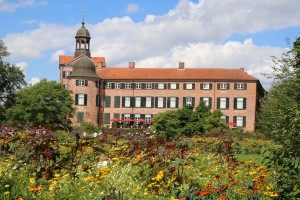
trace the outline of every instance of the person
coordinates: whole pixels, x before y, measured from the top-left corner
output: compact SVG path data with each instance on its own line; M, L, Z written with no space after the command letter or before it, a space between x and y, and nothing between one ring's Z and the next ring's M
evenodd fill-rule
M97 136L98 135L96 131L95 131L93 135L95 139Z

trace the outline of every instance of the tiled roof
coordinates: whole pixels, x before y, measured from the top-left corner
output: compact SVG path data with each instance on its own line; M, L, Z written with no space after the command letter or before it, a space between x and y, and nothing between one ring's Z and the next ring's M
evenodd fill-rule
M197 79L208 80L246 80L257 81L258 79L248 74L241 69L236 69L214 68L187 68L183 69L173 68L136 68L132 69L126 68L117 68L107 67L100 69L96 69L98 76L104 79L117 80L122 79L120 80L155 79L170 79L168 80L177 79L189 79L193 80Z
M64 64L68 63L74 59L76 58L73 56L60 55L59 58L59 64ZM91 59L96 63L103 63L105 67L105 64L106 66L105 59L104 57L92 57Z

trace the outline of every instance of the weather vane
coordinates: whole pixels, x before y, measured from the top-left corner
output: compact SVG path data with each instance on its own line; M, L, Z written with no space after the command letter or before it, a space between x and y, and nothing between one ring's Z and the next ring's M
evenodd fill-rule
M85 0L83 0L83 5L82 8L83 6L82 11L83 23L85 20Z

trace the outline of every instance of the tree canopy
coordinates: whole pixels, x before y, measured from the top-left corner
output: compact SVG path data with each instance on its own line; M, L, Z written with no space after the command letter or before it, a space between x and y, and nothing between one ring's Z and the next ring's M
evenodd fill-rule
M278 175L278 185L280 185L281 195L282 199L294 199L300 197L300 180L299 176L300 172L300 94L300 37L293 44L293 48L288 52L283 54L281 58L274 58L273 71L277 81L272 87L269 93L264 98L261 105L260 113L258 123L261 131L270 138L275 140L280 146L270 150L267 155L267 165L275 169Z
M2 41L0 39L0 120L4 120L4 114L7 108L11 107L15 102L16 98L16 92L26 85L25 76L22 70L18 67L10 64L10 63L3 61L3 58L9 56L9 54L6 47Z
M60 125L67 126L70 124L69 117L72 117L74 110L73 106L72 108L73 102L69 90L65 89L63 85L54 81L47 81L45 78L38 83L34 85L30 85L26 87L21 91L17 92L17 100L15 105L8 109L7 114L8 119L16 121L21 124L26 125L30 124L35 126L42 125L46 127L53 125Z

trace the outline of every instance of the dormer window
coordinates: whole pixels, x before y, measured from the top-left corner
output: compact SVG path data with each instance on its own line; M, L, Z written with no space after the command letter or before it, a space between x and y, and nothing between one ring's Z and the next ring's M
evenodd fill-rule
M105 85L105 89L111 89L111 83L110 82L106 82Z

